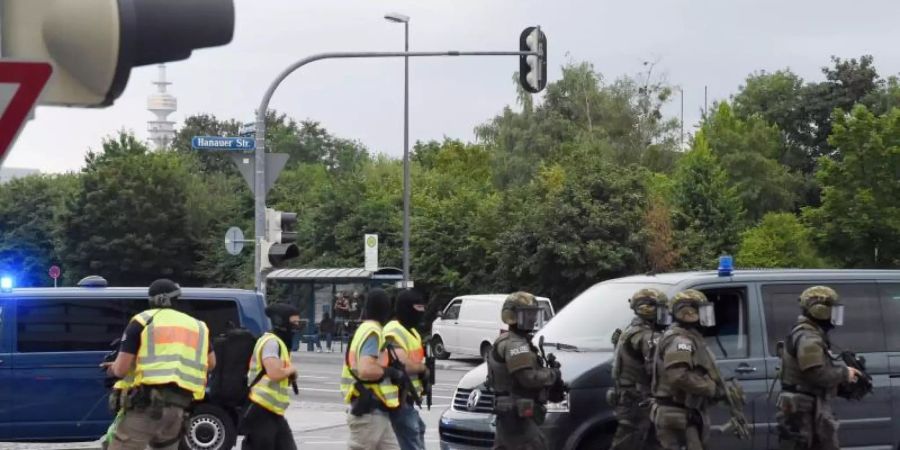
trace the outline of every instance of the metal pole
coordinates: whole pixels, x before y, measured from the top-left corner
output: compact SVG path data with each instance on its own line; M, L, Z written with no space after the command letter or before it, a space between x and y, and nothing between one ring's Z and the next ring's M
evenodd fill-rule
M402 265L403 271L403 288L407 289L410 276L410 194L411 189L409 151L409 56L404 57L405 63L404 90L404 139L403 162L403 257ZM409 52L409 21L404 22L405 34L405 44L404 51Z
M265 153L266 113L274 92L286 77L304 65L323 59L401 57L476 56L541 56L538 52L508 51L452 51L430 52L339 52L321 53L304 58L290 65L277 76L267 88L256 112L255 159L254 187L255 205L255 260L254 269L256 290L263 291L264 286L261 271L261 243L265 235Z
M681 121L680 119L681 125L681 149L679 150L684 150L684 99L683 88L680 88L680 94L681 100L680 98L681 108Z

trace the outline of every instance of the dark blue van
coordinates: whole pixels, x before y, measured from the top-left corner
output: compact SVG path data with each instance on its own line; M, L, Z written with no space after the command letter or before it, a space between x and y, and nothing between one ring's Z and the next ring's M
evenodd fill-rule
M109 288L101 281L100 285L71 288L0 289L0 441L66 442L97 440L104 434L112 418L107 406L104 373L97 367L111 348L110 343L121 336L127 323L132 316L148 308L146 287ZM245 327L258 336L270 326L264 313L265 304L262 295L252 291L232 289L185 288L176 308L207 323L214 337L233 324ZM209 404L206 408L194 408L195 415L204 414L203 420L192 420L188 432L193 432L204 448L220 448L237 436L224 436L223 431L234 426L224 427L222 423L228 417L213 417L222 411Z

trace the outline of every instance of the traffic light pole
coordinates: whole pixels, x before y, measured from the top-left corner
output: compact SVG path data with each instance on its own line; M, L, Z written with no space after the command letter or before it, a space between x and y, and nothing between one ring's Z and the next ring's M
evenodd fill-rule
M268 87L256 112L255 163L254 185L255 205L255 263L254 269L255 277L255 290L265 292L264 280L261 273L262 259L262 242L265 237L265 210L266 206L265 171L265 162L266 114L272 97L275 91L287 76L302 67L316 61L328 59L346 59L408 57L483 56L544 56L540 52L518 51L453 51L431 52L408 52L333 52L316 54L295 62L280 73Z

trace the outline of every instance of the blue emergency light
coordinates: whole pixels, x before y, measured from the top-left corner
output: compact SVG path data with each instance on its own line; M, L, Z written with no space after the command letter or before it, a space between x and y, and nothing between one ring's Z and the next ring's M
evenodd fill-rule
M8 276L2 276L0 279L0 291L7 292L11 291L14 285L14 281L12 277Z
M731 276L734 269L732 256L728 255L723 255L719 257L718 276L726 277Z

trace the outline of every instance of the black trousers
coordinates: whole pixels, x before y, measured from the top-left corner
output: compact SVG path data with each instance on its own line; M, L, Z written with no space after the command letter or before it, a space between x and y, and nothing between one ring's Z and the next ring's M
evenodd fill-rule
M284 416L275 414L256 404L251 402L241 424L241 429L245 434L241 450L297 450L292 432Z

